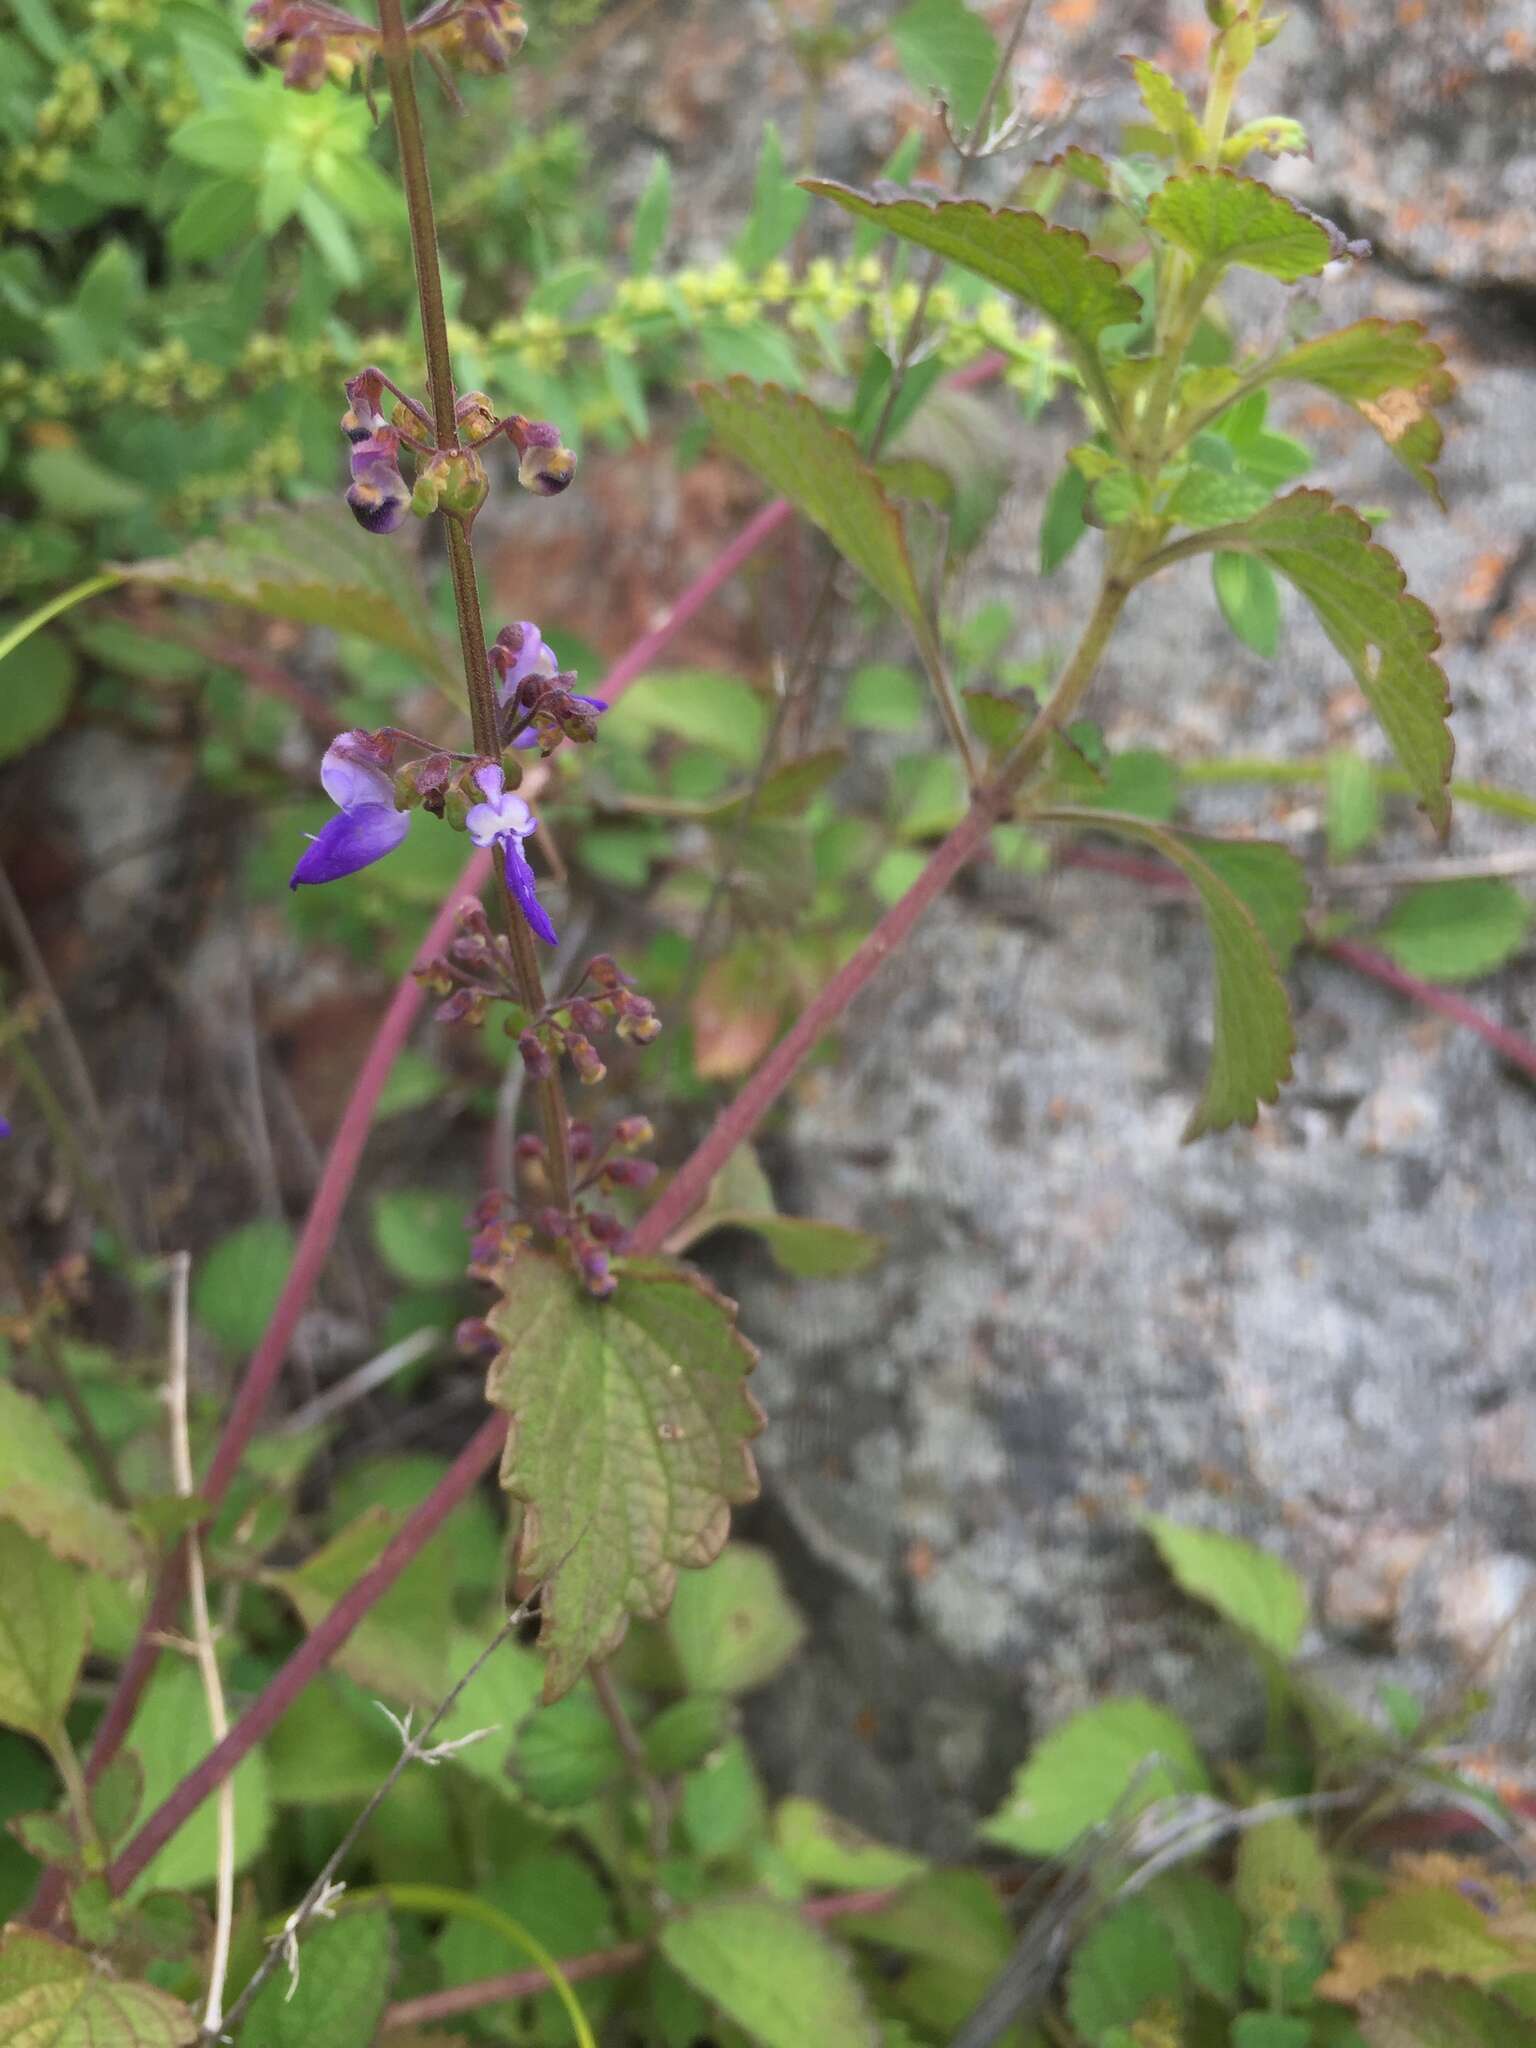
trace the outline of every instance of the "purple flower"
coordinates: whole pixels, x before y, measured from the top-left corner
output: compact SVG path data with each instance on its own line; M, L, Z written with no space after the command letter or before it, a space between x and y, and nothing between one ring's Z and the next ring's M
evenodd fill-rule
M8 1139L12 1134L12 1126L7 1118L0 1116L0 1139Z
M552 945L558 943L555 928L537 898L534 874L523 852L522 843L537 827L526 801L505 789L504 772L499 764L487 763L476 770L473 779L486 800L470 809L464 822L472 842L482 848L501 846L508 884L526 922L536 935Z
M404 522L410 508L412 494L399 469L398 433L389 427L380 427L353 445L350 462L352 479L345 498L359 524L371 533L386 534L397 530Z
M498 701L505 715L540 704L557 723L577 706L594 717L608 709L606 700L554 688L560 676L557 657L534 622L524 621L503 629L488 651L496 681ZM509 743L516 749L532 749L545 744L544 735L534 723ZM531 681L538 686L537 695L521 688Z
M337 880L379 860L398 846L409 828L411 814L395 809L393 782L377 748L366 733L351 731L340 734L325 751L320 770L322 785L340 812L316 835L292 872L290 888Z

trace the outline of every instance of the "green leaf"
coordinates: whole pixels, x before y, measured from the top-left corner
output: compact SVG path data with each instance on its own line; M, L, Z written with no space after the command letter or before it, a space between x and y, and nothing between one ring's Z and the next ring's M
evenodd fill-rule
M218 537L195 542L178 556L124 565L120 573L135 580L305 624L358 635L372 644L388 647L418 663L426 678L462 688L455 664L428 611L410 551L362 531L343 506L316 504L277 508L226 527Z
M1448 782L1454 748L1447 724L1449 700L1445 676L1433 657L1441 638L1431 610L1406 592L1404 573L1394 556L1372 541L1365 521L1321 490L1302 489L1292 492L1225 537L1226 545L1258 554L1296 586L1311 604L1328 636L1347 661L1433 822L1443 830L1449 823Z
M733 252L743 269L752 275L760 271L792 241L809 205L808 196L785 175L781 140L775 122L764 122L757 168L752 211Z
M681 1806L682 1829L696 1856L707 1865L739 1857L763 1838L766 1816L763 1793L746 1746L740 1737L732 1737L684 1778Z
M1512 883L1494 878L1471 878L1428 884L1405 893L1394 905L1376 937L1386 952L1405 970L1436 982L1461 982L1492 972L1505 964L1522 946L1531 920L1531 904Z
M798 1651L806 1636L806 1623L784 1590L777 1563L768 1552L746 1544L730 1543L708 1571L680 1579L666 1625L667 1636L684 1683L691 1692L735 1695L755 1689L776 1675Z
M448 1285L464 1279L469 1261L469 1231L466 1200L452 1192L438 1189L403 1189L380 1195L373 1202L370 1219L373 1239L380 1256L396 1277L414 1286Z
M1155 2004L1177 2006L1183 1984L1179 1964L1153 1908L1145 1899L1134 1898L1110 1914L1085 1937L1073 1954L1067 1982L1067 2008L1073 2026L1089 2043L1101 2043L1112 2028L1132 2025Z
M695 1694L675 1702L663 1710L645 1728L643 1738L648 1765L660 1776L668 1777L697 1768L728 1739L733 1721L730 1705L722 1696Z
M172 222L168 234L173 255L185 262L204 261L223 255L233 244L252 235L256 226L256 195L253 186L246 181L221 177L196 187Z
M304 1689L273 1730L267 1746L272 1798L283 1805L362 1804L378 1787L398 1759L401 1744L371 1696L341 1675L328 1672Z
M77 522L131 517L143 511L146 495L143 486L113 472L74 444L61 443L35 448L22 464L27 482L46 512Z
M454 1769L466 1771L493 1788L504 1800L515 1801L518 1795L505 1769L513 1733L526 1719L540 1693L544 1672L541 1658L516 1643L503 1644L461 1694L455 1707L439 1726L438 1740L448 1740L488 1727L496 1727L498 1736L474 1743L454 1756ZM460 1631L451 1641L450 1665L455 1672L466 1669L484 1645L480 1635Z
M1238 2016L1233 2022L1230 2033L1231 2048L1308 2048L1313 2039L1311 2020L1294 2015L1250 2012Z
M1350 749L1333 749L1325 757L1325 819L1329 860L1344 861L1370 843L1379 828L1381 813L1380 792L1376 773L1369 763Z
M497 1269L501 1297L487 1319L505 1346L490 1367L486 1398L508 1415L509 1429L500 1472L503 1486L524 1508L516 1544L518 1575L542 1582L540 1645L549 1657L544 1696L551 1702L569 1690L588 1661L613 1651L632 1617L657 1619L671 1603L679 1567L710 1564L726 1543L730 1505L756 1497L757 1478L747 1443L763 1422L743 1383L756 1358L736 1331L732 1308L695 1273L663 1261L625 1262L613 1297L597 1301L554 1259L523 1251Z
M1165 1565L1185 1594L1210 1606L1250 1637L1286 1660L1295 1653L1308 1621L1308 1599L1300 1576L1285 1562L1242 1540L1215 1532L1187 1527L1155 1514L1141 1518Z
M1370 318L1301 344L1284 354L1269 372L1270 376L1309 383L1344 399L1379 432L1391 451L1444 510L1444 503L1433 469L1443 446L1443 431L1433 409L1453 397L1456 381L1446 366L1444 353L1419 323Z
M1237 638L1263 658L1272 660L1277 650L1280 621L1279 593L1273 574L1262 560L1243 554L1219 552L1213 556L1212 567L1215 592L1224 617Z
M1131 59L1132 66L1144 105L1155 127L1173 142L1180 158L1187 162L1198 158L1204 146L1203 129L1185 95L1170 76L1156 66L1142 59Z
M1069 555L1087 530L1084 514L1088 492L1087 481L1078 467L1068 462L1047 495L1042 520L1040 543L1040 565L1042 575L1050 575Z
M127 1518L98 1499L90 1477L52 1424L41 1404L6 1381L0 1381L0 1517L18 1523L28 1534L44 1543L56 1556L124 1577L143 1565L143 1551Z
M1148 844L1181 869L1193 885L1205 911L1215 964L1214 1032L1210 1069L1204 1093L1184 1130L1184 1142L1234 1124L1252 1125L1262 1102L1272 1102L1290 1073L1294 1039L1289 1004L1263 924L1273 918L1277 932L1285 896L1279 864L1296 865L1282 848L1254 847L1178 833L1125 814L1061 807L1038 813L1042 822L1099 823L1107 831ZM1262 881L1266 917L1263 923L1233 883L1240 875L1249 882ZM1264 861L1261 869L1250 862L1255 853Z
M983 1839L1028 1855L1054 1856L1120 1808L1134 1783L1134 1800L1127 1810L1136 1812L1159 1798L1210 1789L1206 1770L1187 1728L1175 1715L1145 1699L1133 1696L1088 1708L1045 1737L1016 1773L1007 1801L980 1829Z
M78 670L78 661L68 642L56 633L44 631L33 634L0 661L0 762L13 758L43 739L61 723L69 709ZM13 621L0 620L0 638Z
M656 268L664 246L670 221L672 184L670 158L658 150L653 156L651 172L636 207L630 239L630 270L635 276L649 276Z
M1242 1830L1238 1845L1233 1894L1244 1916L1256 1927L1281 1924L1300 1912L1314 1919L1328 1939L1337 1940L1344 1920L1330 1863L1313 1830L1293 1815L1281 1815Z
M1199 168L1167 181L1148 203L1147 224L1157 234L1209 266L1243 265L1288 282L1319 273L1333 257L1332 241L1325 226L1264 183L1230 171Z
M908 551L901 518L849 433L833 424L808 398L734 377L725 386L697 386L696 396L718 438L825 532L839 552L860 571L904 619L922 646L933 638Z
M1142 301L1111 262L1092 251L1085 235L1051 226L1034 213L1006 209L994 211L975 201L928 202L914 197L877 199L830 180L806 180L806 189L837 204L859 218L885 228L979 274L1038 310L1082 349L1093 352L1104 328L1136 323L1142 311Z
M610 1944L616 1935L609 1896L588 1864L574 1852L545 1849L519 1856L476 1886L472 1901L513 1922L560 1961ZM466 1917L451 1918L435 1947L445 1987L467 1983L527 1962L527 1952L512 1945L510 1931ZM539 2048L557 2048L573 2039L570 2021L553 1992L546 1992L524 2008L488 2007L476 2016L485 2032L520 2044L537 2043ZM618 1986L607 1979L577 1986L577 1995L589 2018L598 2022L612 2003Z
M108 1849L115 1849L128 1835L140 1813L143 1801L144 1775L141 1763L132 1751L122 1751L108 1764L91 1788L90 1804L93 1821L99 1838Z
M889 664L869 664L858 669L850 679L844 699L842 713L844 723L856 729L887 731L909 731L921 726L927 696L922 682L910 670Z
M1528 1957L1510 1941L1501 1938L1472 1900L1450 1884L1390 1892L1367 1903L1334 1958L1329 1981L1329 1992L1353 2002L1386 1982L1411 1980L1431 1974L1488 1983L1515 1972Z
M161 1990L106 1974L84 1951L25 1928L10 1928L0 1939L0 2037L13 2048L187 2048L200 2031L192 2012Z
M790 1797L781 1801L774 1815L774 1829L777 1845L799 1876L811 1884L830 1889L859 1889L901 1885L926 1872L925 1859L879 1842L809 1798Z
M752 768L759 761L767 731L768 714L761 696L740 678L698 671L657 672L647 677L647 688L629 692L604 719L604 741L643 739L655 733L671 733L716 752L741 765Z
M426 1055L407 1046L397 1057L378 1099L374 1114L376 1123L416 1110L439 1098L450 1085L448 1076L436 1062Z
M246 113L209 113L194 116L175 129L167 140L171 153L204 169L254 174L260 170L270 139Z
M512 1763L513 1774L531 1798L544 1807L557 1810L582 1805L624 1773L625 1762L612 1726L598 1701L589 1691L573 1692L551 1706L535 1708L518 1732Z
M937 91L946 100L959 130L973 128L998 62L998 44L984 21L960 0L915 0L889 23L888 31L907 80L920 92Z
M417 1558L373 1606L337 1653L336 1664L360 1684L391 1699L434 1701L448 1689L447 1653L452 1614L441 1583L442 1555L428 1552ZM290 1599L308 1628L315 1628L335 1604L376 1561L404 1518L382 1506L370 1507L298 1567L264 1573L264 1582Z
M1273 492L1267 482L1241 471L1224 474L1199 466L1191 468L1170 493L1163 508L1167 518L1196 529L1220 525L1250 517L1267 505Z
M1155 1910L1187 1971L1200 1989L1223 2005L1234 2006L1239 2002L1243 1979L1243 1957L1246 1934L1242 1913L1228 1891L1201 1872L1187 1868L1171 1871L1156 1879L1144 1894Z
M661 1952L679 1973L762 2048L806 2048L807 2042L836 2043L838 2048L880 2048L880 2038L851 1965L843 1951L801 1919L792 1907L763 1898L712 1899L665 1924L660 1939Z
M203 1685L194 1666L164 1658L146 1689L126 1742L138 1754L144 1773L143 1809L151 1813L167 1798L193 1763L214 1746ZM129 1891L130 1898L140 1899L152 1891L192 1891L212 1882L219 1866L217 1802L210 1799L197 1809L154 1857ZM244 1758L233 1774L235 1821L235 1869L242 1870L257 1857L265 1843L271 1820L265 1759L259 1750Z
M345 1913L332 1920L313 1918L301 1938L296 1987L285 1970L276 1971L255 1998L240 2030L241 2048L344 2048L372 2048L388 1998L393 1965L393 1941L388 1913L374 1909Z
M79 1572L57 1559L45 1545L12 1523L0 1523L0 1723L47 1741L55 1737L73 1693L88 1641L88 1620Z
M857 1228L818 1220L790 1217L722 1213L713 1219L717 1227L735 1226L761 1237L779 1268L797 1278L830 1278L861 1272L879 1262L885 1250L884 1241Z
M279 1297L291 1266L295 1240L288 1224L264 1218L240 1227L221 1240L197 1267L192 1290L192 1313L209 1334L232 1351L251 1351L262 1336Z
M1408 1985L1389 1985L1373 1996L1360 2015L1360 2031L1368 2048L1536 2048L1536 2024L1493 1996L1466 1985L1432 1981Z

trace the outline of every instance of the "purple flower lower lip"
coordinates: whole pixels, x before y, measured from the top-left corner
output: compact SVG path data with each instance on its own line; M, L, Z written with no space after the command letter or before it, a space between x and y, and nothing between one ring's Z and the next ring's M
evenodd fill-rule
M312 841L292 872L290 888L337 880L379 860L397 847L410 827L410 814L381 803L364 803L338 813Z
M558 943L556 929L537 897L535 877L517 838L509 836L502 840L505 857L507 882L525 920L536 936L553 946Z

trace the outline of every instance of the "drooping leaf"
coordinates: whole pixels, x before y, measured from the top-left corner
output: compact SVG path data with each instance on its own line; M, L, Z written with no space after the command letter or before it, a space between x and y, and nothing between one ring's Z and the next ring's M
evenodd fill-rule
M742 1543L731 1543L706 1572L680 1579L666 1625L667 1637L686 1687L693 1692L737 1695L767 1682L795 1655L806 1635L806 1622L786 1594L776 1561L767 1551Z
M588 1691L571 1693L551 1706L536 1707L518 1731L511 1767L518 1784L540 1805L553 1810L580 1806L622 1775L626 1764L613 1729L598 1700Z
M72 1695L88 1641L88 1620L79 1571L57 1558L47 1546L15 1524L0 1521L0 1723L47 1741L55 1736Z
M196 1267L192 1291L192 1310L199 1324L232 1351L250 1351L259 1340L279 1296L292 1261L295 1239L288 1224L274 1219L257 1219L222 1237Z
M763 1421L744 1384L755 1356L735 1328L733 1308L689 1270L660 1260L626 1262L613 1297L595 1301L555 1260L523 1252L498 1268L499 1300L487 1319L504 1346L489 1370L486 1398L509 1416L501 1482L523 1508L516 1551L519 1575L542 1584L540 1643L549 1657L544 1696L551 1702L569 1690L588 1661L616 1648L630 1617L657 1618L672 1600L679 1567L711 1563L726 1542L730 1505L754 1498L758 1486L748 1443Z
M1192 883L1205 911L1215 964L1214 1029L1210 1071L1204 1093L1184 1130L1185 1142L1234 1124L1252 1125L1262 1102L1272 1102L1290 1073L1294 1038L1289 1004L1264 927L1271 917L1279 919L1287 893L1280 884L1280 864L1295 865L1282 848L1241 846L1241 854L1262 853L1267 862L1261 874L1227 877L1216 863L1230 860L1240 843L1211 840L1177 832L1126 814L1060 807L1038 813L1042 822L1097 823L1115 835L1143 841L1179 867ZM1262 920L1233 882L1242 879L1264 882ZM1207 848L1221 849L1207 859Z
M1386 1982L1410 1981L1428 1975L1455 1977L1486 1984L1531 1965L1530 1946L1505 1939L1461 1890L1448 1884L1392 1892L1371 1901L1357 1918L1319 1987L1323 1995L1352 2004Z
M198 2037L198 2021L183 2004L150 1985L122 1980L102 1971L86 1952L29 1929L11 1928L0 1937L0 2037L12 2048L185 2048Z
M1271 369L1271 376L1309 383L1344 399L1378 431L1391 450L1441 508L1445 506L1433 468L1443 447L1443 431L1433 409L1452 398L1456 385L1442 349L1418 322L1370 318L1302 343L1287 352Z
M435 1701L448 1689L447 1652L453 1610L443 1595L440 1554L419 1556L372 1607L335 1656L338 1667L358 1683L392 1700ZM290 1599L307 1627L314 1629L363 1572L375 1563L404 1518L381 1505L366 1510L298 1566L264 1573L264 1582Z
M1529 901L1512 883L1494 878L1464 878L1423 885L1399 897L1377 935L1384 950L1406 970L1435 982L1460 982L1495 971L1516 953L1524 941L1533 915Z
M1322 490L1297 489L1223 536L1222 547L1255 554L1292 582L1312 606L1325 632L1349 665L1433 822L1443 830L1449 823L1448 783L1454 748L1447 723L1449 698L1445 675L1433 657L1441 639L1432 611L1407 592L1403 570L1393 554L1373 541L1365 522Z
M6 1381L0 1381L0 1516L15 1522L60 1557L118 1575L131 1574L142 1562L142 1548L126 1518L98 1499L87 1473L52 1424L42 1405Z
M1113 2028L1132 2026L1154 2004L1178 2005L1182 1984L1179 1962L1150 1903L1135 1897L1118 1908L1089 1932L1073 1954L1067 1982L1067 2007L1073 2026L1089 2043L1101 2043Z
M120 572L127 578L313 626L330 627L392 649L420 663L424 676L451 684L455 671L448 648L433 624L408 552L385 539L363 533L343 506L309 505L273 509L229 526L217 537L194 542L178 556L123 565Z
M806 1882L832 1889L876 1888L903 1884L925 1873L925 1859L873 1839L812 1799L793 1797L782 1800L774 1813L774 1832L778 1847L796 1871Z
M1054 1855L1067 1848L1084 1830L1109 1818L1135 1784L1133 1812L1161 1797L1207 1790L1210 1782L1188 1729L1175 1715L1145 1699L1131 1696L1086 1709L1045 1737L1015 1774L1009 1797L979 1830L986 1840L1028 1855Z
M959 132L973 127L998 61L997 43L986 23L961 0L914 0L890 22L888 31L906 77L920 91L936 90L945 97Z
M806 2048L807 2042L837 2043L839 2048L880 2048L880 2038L856 1976L845 1954L787 1905L764 1898L712 1899L665 1924L660 1949L672 1966L726 2016L764 2048Z
M1262 560L1248 555L1219 552L1212 557L1213 582L1219 605L1233 633L1248 647L1263 658L1272 660L1277 650L1280 621L1279 593L1273 574Z
M857 217L887 229L973 271L1032 306L1084 350L1092 352L1106 327L1135 323L1142 310L1142 301L1110 261L1093 253L1085 235L1051 226L1034 213L1005 209L995 211L976 201L931 202L915 197L877 198L829 180L806 180L806 189L839 205Z
M699 385L695 394L718 438L818 527L904 619L921 644L928 644L933 634L909 555L901 517L850 434L833 423L806 397L734 376L721 386Z
M1536 2022L1494 1995L1465 1984L1428 1980L1419 1983L1387 1985L1368 1999L1359 2014L1359 2027L1367 2048L1536 2048Z
M126 1741L138 1755L144 1774L143 1811L152 1813L178 1784L191 1764L214 1746L206 1700L197 1670L190 1664L163 1658L144 1694ZM128 1894L137 1900L154 1891L190 1891L212 1882L219 1866L217 1802L210 1799L195 1811L148 1864ZM233 1773L235 1820L235 1866L238 1872L251 1863L263 1848L272 1820L265 1757L259 1749L244 1759Z
M1212 1607L1227 1620L1285 1660L1294 1654L1306 1625L1309 1605L1305 1588L1297 1573L1279 1558L1229 1535L1183 1526L1159 1515L1147 1515L1142 1520L1169 1572L1186 1594Z
M1264 183L1224 169L1195 168L1168 181L1151 199L1146 216L1149 228L1205 265L1216 267L1237 264L1289 282L1319 273L1335 254L1330 234L1322 224Z
M62 721L70 706L78 667L77 658L67 639L57 632L33 632L0 663L0 761L9 760L44 738ZM12 622L0 618L0 637Z
M1144 105L1155 127L1172 141L1180 158L1187 162L1196 159L1204 146L1201 125L1184 93L1168 74L1146 60L1133 57L1131 64Z
M332 1920L312 1918L300 1941L298 1983L291 1990L287 1971L276 1971L253 2001L240 2033L242 2048L356 2048L372 2048L388 1998L393 1959L390 1918L385 1911L370 1909L345 1913Z

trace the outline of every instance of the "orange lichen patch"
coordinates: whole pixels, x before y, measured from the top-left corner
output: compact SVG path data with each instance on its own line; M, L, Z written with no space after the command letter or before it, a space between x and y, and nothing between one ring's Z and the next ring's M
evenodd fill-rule
M1336 433L1349 425L1349 409L1341 403L1327 398L1314 397L1308 400L1301 411L1301 423L1310 432L1318 435Z
M1072 90L1065 79L1053 74L1041 81L1031 98L1031 111L1039 120L1050 120L1061 114L1069 104Z
M1512 556L1498 551L1487 551L1476 557L1463 579L1458 592L1459 601L1468 608L1478 609L1487 605L1495 595Z
M1409 28L1417 25L1423 21L1428 13L1427 0L1399 0L1397 11L1397 22L1400 27Z
M1524 599L1518 604L1505 611L1494 621L1491 637L1498 642L1521 639L1527 634L1536 630L1536 599Z
M936 1555L931 1545L925 1539L916 1539L907 1548L904 1559L904 1567L909 1577L919 1583L923 1583L932 1577L937 1565Z
M1093 23L1099 12L1098 0L1054 0L1049 12L1052 20L1057 26L1070 31L1076 31L1087 27Z
M1511 28L1504 33L1504 45L1512 59L1519 65L1530 65L1536 61L1536 38L1519 29Z
M1203 69L1206 64L1210 33L1199 21L1185 21L1176 26L1171 39L1169 68L1176 72L1189 72Z
M1393 213L1393 226L1395 231L1400 234L1412 232L1423 225L1427 217L1426 208L1411 202L1406 201L1399 204Z

